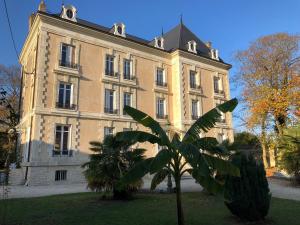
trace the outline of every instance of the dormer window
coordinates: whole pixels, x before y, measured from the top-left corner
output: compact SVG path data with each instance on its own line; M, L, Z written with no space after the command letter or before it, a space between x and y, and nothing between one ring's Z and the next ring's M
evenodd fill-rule
M122 23L115 23L114 26L114 34L117 35L121 36L126 37L125 30L125 25Z
M70 20L75 22L77 21L76 19L76 15L77 11L75 7L71 5L65 6L63 4L62 9L61 16L62 18Z
M214 59L219 60L219 54L217 49L211 49L211 58Z
M155 40L155 47L162 49L164 49L164 38L162 37L156 37Z
M190 52L197 53L197 52L196 48L197 44L196 42L192 40L193 41L189 41L188 44L188 51Z

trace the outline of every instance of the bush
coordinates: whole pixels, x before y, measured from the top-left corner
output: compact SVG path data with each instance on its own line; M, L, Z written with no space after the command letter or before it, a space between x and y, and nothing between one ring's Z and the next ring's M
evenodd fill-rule
M225 198L225 204L232 214L237 216L242 219L250 221L256 221L264 219L268 212L270 204L271 195L269 191L268 182L266 178L266 174L262 163L257 163L252 155L247 156L244 154L234 155L232 160L233 164L239 167L241 176L237 177L227 176L225 184L224 196Z
M103 143L99 142L91 142L90 144L92 145L91 150L95 153L90 155L90 161L82 166L86 168L84 172L86 178L88 182L88 187L96 191L106 191L104 192L112 191L114 199L127 199L131 197L132 193L136 191L140 188L142 184L142 180L140 179L136 182L124 185L120 181L123 176L137 163L144 159L144 149L133 149L129 148L130 144L123 142L117 141L115 136L107 136Z
M297 183L300 183L300 126L295 126L297 127L292 127L284 130L284 133L279 142L278 164L279 168L284 170L293 175Z

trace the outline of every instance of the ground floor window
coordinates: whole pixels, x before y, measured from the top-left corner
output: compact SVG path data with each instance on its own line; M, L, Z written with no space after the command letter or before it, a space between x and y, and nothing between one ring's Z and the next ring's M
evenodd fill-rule
M67 180L67 170L59 170L55 171L55 181L60 181Z

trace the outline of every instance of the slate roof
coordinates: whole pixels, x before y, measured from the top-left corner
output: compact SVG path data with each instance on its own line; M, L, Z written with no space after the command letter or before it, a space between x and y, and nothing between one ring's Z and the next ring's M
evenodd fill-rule
M196 54L212 60L210 56L210 50L203 41L202 41L190 30L181 22L181 23L163 35L164 41L164 50L156 48L163 51L170 52L180 49L184 51L188 51L188 42L192 40L197 43L197 53L190 53L192 54ZM97 24L78 18L77 17L77 22L75 22L63 19L60 16L60 14L54 14L38 11L38 13L54 17L61 20L67 21L71 23L77 24L110 34L112 34L112 28L107 27ZM126 33L126 39L132 41L154 48L154 40L151 41ZM219 60L214 60L225 64L230 66L232 65L225 63L220 57ZM119 36L121 38L125 38L120 36Z

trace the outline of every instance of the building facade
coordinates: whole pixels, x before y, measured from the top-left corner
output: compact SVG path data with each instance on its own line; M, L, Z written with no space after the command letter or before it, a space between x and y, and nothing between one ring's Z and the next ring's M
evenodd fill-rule
M72 6L62 6L61 14L51 14L46 11L46 4L42 1L37 12L30 17L29 32L20 56L23 67L21 118L19 127L24 181L29 185L72 183L85 182L81 165L87 161L90 153L89 142L96 140L101 141L106 135L125 130L144 130L123 111L123 105L129 105L145 112L159 121L165 130L175 130L183 134L197 118L219 104L230 99L228 73L231 66L223 61L219 56L218 50L212 48L211 44L203 42L185 26L182 22L167 33L157 36L151 42L126 33L126 26L122 23L116 23L110 29L78 18L76 8ZM216 127L202 136L214 136L220 141L226 139L233 140L231 115L228 113L223 115ZM147 149L147 157L157 153L160 147L147 143L142 145Z

